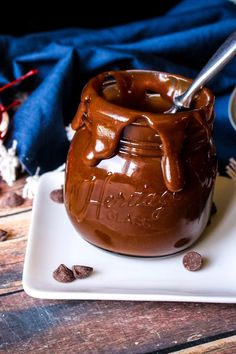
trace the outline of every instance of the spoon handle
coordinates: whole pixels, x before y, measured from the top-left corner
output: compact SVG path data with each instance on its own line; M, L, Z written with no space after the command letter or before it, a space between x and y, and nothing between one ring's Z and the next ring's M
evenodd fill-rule
M185 108L189 108L193 95L198 91L213 77L235 56L236 52L236 31L234 31L219 48L203 68L189 87L183 94L175 98L174 99L174 104L179 108L183 107Z

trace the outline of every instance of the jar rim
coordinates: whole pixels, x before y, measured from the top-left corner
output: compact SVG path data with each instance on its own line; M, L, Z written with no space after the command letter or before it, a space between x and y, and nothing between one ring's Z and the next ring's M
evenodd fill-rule
M125 114L126 111L129 112L130 108L115 103L106 99L101 95L97 92L101 91L101 86L107 76L115 76L124 74L146 74L155 75L157 79L164 78L173 78L176 82L185 84L187 89L187 84L191 84L193 80L182 75L165 72L152 70L132 69L125 70L111 71L105 72L91 79L88 84L91 83L94 89L94 94L99 96L100 99L108 105L111 109L117 107L121 108ZM157 112L153 112L156 116L161 118L166 117L173 116L177 117L183 115L183 113L188 116L195 112L200 112L206 110L209 106L213 106L214 102L214 96L210 89L204 87L198 92L198 96L205 99L205 104L202 104L198 107L179 112L173 113ZM148 111L144 111L136 109L132 109L137 115L137 117L141 117L145 115L151 113ZM145 126L149 124L144 120L136 119L138 120L133 122L130 124L137 125L141 125ZM182 94L185 90L178 94Z

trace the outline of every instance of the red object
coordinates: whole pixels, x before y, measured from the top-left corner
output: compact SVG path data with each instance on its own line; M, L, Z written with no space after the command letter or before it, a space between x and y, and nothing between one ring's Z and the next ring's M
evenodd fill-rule
M23 75L19 78L5 85L0 88L0 93L4 91L4 90L17 84L21 82L27 78L34 75L38 74L38 69L34 69L30 71L24 75Z
M31 70L17 79L5 85L0 88L0 93L9 88L17 84L34 75L38 74L38 70L36 69L32 69L34 70ZM12 103L5 107L4 105L0 103L0 125L2 121L2 113L5 112L9 111L12 108L20 104L21 102L18 100L16 100L12 102ZM7 132L8 131L1 132L0 130L0 139L3 139L5 136Z
M1 113L4 112L5 112L18 105L21 103L19 100L17 100L13 101L10 105L6 106L6 107L1 104L0 105L0 109Z
M2 120L2 113L5 112L9 111L12 108L20 104L21 102L18 100L13 101L10 105L9 105L5 107L4 105L0 104L0 124Z

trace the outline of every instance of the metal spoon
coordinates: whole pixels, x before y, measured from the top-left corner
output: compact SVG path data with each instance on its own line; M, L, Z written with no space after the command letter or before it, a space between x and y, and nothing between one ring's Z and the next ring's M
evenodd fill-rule
M236 54L236 31L233 32L219 48L203 68L189 87L182 95L174 97L173 101L174 103L172 107L166 112L167 114L171 113L175 113L180 110L189 108L193 97L203 86L223 68Z

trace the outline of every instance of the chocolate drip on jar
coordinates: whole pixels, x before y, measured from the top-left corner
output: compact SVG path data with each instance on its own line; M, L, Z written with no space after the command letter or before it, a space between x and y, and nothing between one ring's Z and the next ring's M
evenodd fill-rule
M73 127L77 130L70 147L67 160L65 190L65 206L71 221L79 233L84 239L97 246L117 253L139 256L163 256L176 253L193 244L201 234L206 226L209 218L217 166L214 146L212 140L213 109L214 97L209 90L203 89L194 99L190 110L172 115L164 114L172 104L173 96L181 94L190 84L191 80L173 74L145 71L122 71L102 74L90 81L82 93L82 102L73 123Z
M83 90L80 106L72 123L73 129L77 130L84 125L86 125L91 135L91 140L83 157L85 163L91 166L97 165L101 160L109 158L115 154L118 148L124 128L140 119L144 119L151 128L155 130L160 137L161 141L161 147L163 155L162 160L162 166L163 178L167 189L172 192L178 192L184 189L185 181L185 177L181 154L186 135L186 130L191 119L195 119L198 124L201 125L209 141L212 128L212 105L213 95L205 88L205 95L198 95L194 100L190 111L167 114L163 113L172 105L173 95L179 95L186 89L189 84L187 80L178 76L162 73L136 70L138 71L109 72L104 73L90 80Z

